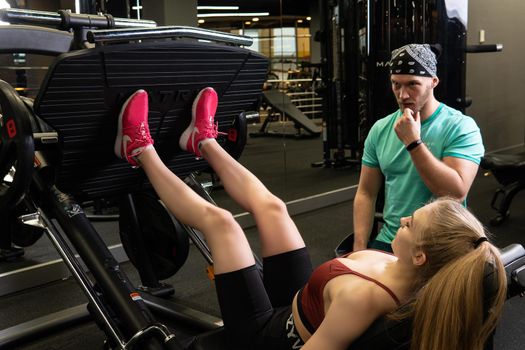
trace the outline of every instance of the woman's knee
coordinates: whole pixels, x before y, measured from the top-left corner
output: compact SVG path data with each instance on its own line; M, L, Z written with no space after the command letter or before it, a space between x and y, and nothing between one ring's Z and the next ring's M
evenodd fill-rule
M235 231L231 228L237 228L238 224L230 212L221 208L212 205L207 208L204 218L206 225L209 229L219 231L228 232Z
M265 215L278 215L276 216L288 215L286 204L278 197L272 194L268 194L262 202L258 209L264 211Z

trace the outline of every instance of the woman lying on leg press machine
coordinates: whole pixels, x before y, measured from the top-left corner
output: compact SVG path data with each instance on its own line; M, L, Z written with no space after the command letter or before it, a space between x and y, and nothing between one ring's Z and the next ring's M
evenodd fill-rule
M182 135L179 143L182 149L204 158L219 176L228 194L254 216L260 236L263 260L263 278L256 268L252 251L241 228L230 213L206 201L195 193L163 164L154 147L148 126L148 95L143 89L135 92L125 103L121 110L115 147L117 156L144 170L160 198L177 219L203 233L213 255L216 287L220 308L230 344L235 349L345 349L369 327L374 320L384 315L391 315L395 318L413 317L412 348L431 350L454 349L482 349L487 338L495 327L506 295L506 277L497 248L488 241L482 224L459 203L451 199L439 199L415 211L412 217L401 218L401 226L392 244L394 255L372 250L359 251L326 262L313 271L305 244L284 203L270 192L256 177L230 156L215 140L218 132L213 120L219 99L213 88L205 88L197 96L193 104L191 123ZM495 269L499 288L490 306L488 314L484 317L483 282L487 263ZM409 311L401 314L397 308L409 304Z

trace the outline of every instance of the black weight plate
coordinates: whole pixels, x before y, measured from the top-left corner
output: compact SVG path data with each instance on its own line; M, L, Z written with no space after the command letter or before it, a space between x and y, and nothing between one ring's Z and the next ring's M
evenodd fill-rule
M0 126L1 130L0 151L0 210L4 210L16 206L22 199L27 191L32 180L32 173L34 161L34 144L29 112L26 106L16 92L9 84L0 79Z
M155 275L158 280L162 280L173 276L183 265L188 257L189 249L189 240L187 234L177 221L173 219L167 210L159 200L151 194L142 193L133 195L136 213L138 218L142 233L143 247L136 247L132 245L129 238L126 233L124 228L132 226L129 222L123 222L123 220L130 220L129 213L120 213L120 230L123 246L131 262L136 266L141 263L137 257L137 249L146 249L148 253Z
M15 223L14 227L12 227L12 233L13 231L12 240L13 244L20 247L27 247L31 246L37 242L42 236L45 230L34 227L32 227L18 223Z

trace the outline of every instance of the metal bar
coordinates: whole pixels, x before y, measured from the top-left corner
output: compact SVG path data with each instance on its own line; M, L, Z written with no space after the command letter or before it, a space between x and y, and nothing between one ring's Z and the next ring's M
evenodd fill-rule
M292 102L296 102L313 101L320 101L323 99L320 97L312 97L310 98L305 98L291 99Z
M73 276L77 281L89 300L96 309L99 315L102 319L116 342L122 343L122 337L114 323L110 318L106 316L107 312L102 305L98 297L94 291L92 283L85 273L84 270L76 259L75 256L53 223L40 208L36 207L40 218L49 238Z
M495 52L499 52L503 50L503 44L486 44L482 45L467 45L466 50L464 50L468 53L478 53Z
M62 27L64 24L64 18L57 12L42 11L19 9L0 9L0 20L14 24L23 24L44 25L58 27ZM93 27L96 27L102 25L107 28L110 23L108 19L109 15L77 14L71 13L67 16L70 17L71 27L78 26L79 20L86 23L91 23ZM156 22L149 20L143 20L124 18L113 18L113 28L156 27ZM99 20L100 25L95 24L92 20Z
M109 29L107 30L92 30L87 33L87 38L90 43L105 43L123 41L128 41L148 39L183 38L190 38L220 42L236 45L251 46L254 40L250 37L237 35L216 31L184 26L160 26L162 27L150 28Z
M366 22L367 20L366 29L366 48L368 58L370 56L371 34L371 1L369 0L367 0L367 15Z
M312 82L312 78L298 78L294 79L270 79L266 81L268 82Z
M115 28L135 28L152 27L156 27L156 22L151 20L146 20L142 19L138 20L136 19L122 18L114 18L114 22Z
M317 95L317 92L313 91L307 91L305 92L291 92L285 93L289 96L300 96L307 95L305 96L313 95Z
M150 294L144 293L143 298L147 306L157 315L164 319L172 320L178 323L182 322L185 326L196 327L200 329L198 330L205 331L212 330L217 328L223 326L222 319L186 306L173 302L173 300L168 300L154 296Z
M61 16L56 12L40 11L32 10L10 9L0 9L0 20L6 22L12 23L13 24L17 23L22 24L24 23L29 24L38 24L45 25L60 26L62 22Z
M301 110L301 109L306 108L318 107L322 107L322 104L313 104L309 105L302 105L296 106L297 108ZM303 110L302 112L304 112Z
M201 233L195 229L185 224L180 225L184 228L190 239L198 249L201 254L205 259L209 265L213 265L213 258L211 252L208 247Z

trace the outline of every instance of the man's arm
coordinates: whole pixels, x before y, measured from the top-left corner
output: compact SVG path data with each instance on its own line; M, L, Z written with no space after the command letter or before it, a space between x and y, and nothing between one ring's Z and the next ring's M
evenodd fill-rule
M427 187L436 197L443 196L451 196L464 201L478 171L479 166L475 163L469 160L453 157L446 157L441 161L437 159L423 143L411 151L410 154L414 164L420 176Z
M410 155L415 166L420 176L427 187L436 197L448 195L457 198L460 200L464 200L474 180L479 166L475 163L469 160L453 157L444 157L442 161L436 158L423 143L410 151ZM419 112L414 114L411 110L407 108L394 126L395 131L398 137L406 147L414 141L420 139L421 121Z
M358 188L354 199L353 210L354 238L354 244L353 249L354 251L366 249L370 234L372 229L375 211L375 205L378 193L382 186L384 180L381 171L377 168L372 168L362 164Z

